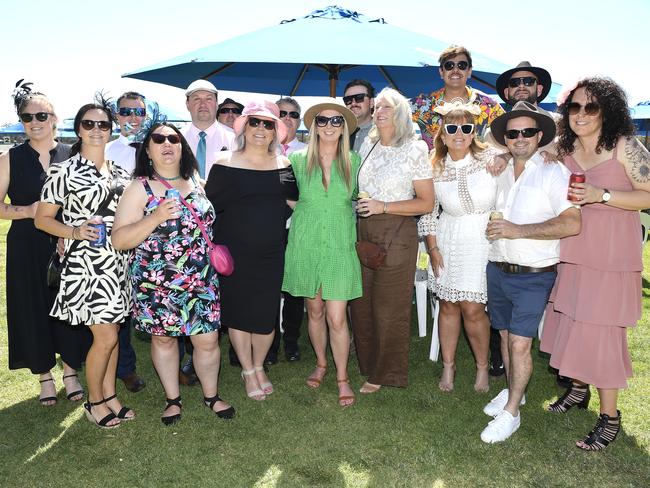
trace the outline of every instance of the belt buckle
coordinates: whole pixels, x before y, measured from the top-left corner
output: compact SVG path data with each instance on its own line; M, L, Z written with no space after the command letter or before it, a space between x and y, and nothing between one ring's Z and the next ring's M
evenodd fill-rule
M515 264L509 263L507 263L508 269L508 273L515 274L519 273L519 266Z

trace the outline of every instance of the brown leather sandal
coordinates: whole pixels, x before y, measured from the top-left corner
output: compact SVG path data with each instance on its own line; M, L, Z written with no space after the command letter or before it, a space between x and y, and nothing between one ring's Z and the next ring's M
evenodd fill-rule
M315 369L310 376L307 378L306 383L308 387L315 389L320 387L322 383L327 372L327 365L319 365L317 364ZM318 369L323 371L322 375L317 375Z
M339 406L343 407L344 408L348 407L354 404L355 402L355 396L353 395L341 395L339 390L339 395L338 400ZM349 384L350 383L349 378L346 378L342 380L337 380L337 385L345 384ZM348 400L352 400L349 402L348 404Z

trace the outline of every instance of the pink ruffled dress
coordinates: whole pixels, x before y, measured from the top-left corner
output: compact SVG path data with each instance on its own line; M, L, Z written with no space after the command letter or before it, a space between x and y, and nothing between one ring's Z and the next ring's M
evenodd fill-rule
M627 328L635 326L641 315L641 272L643 268L640 218L638 211L625 210L596 203L582 206L582 229L579 235L562 239L560 245L560 261L557 279L547 307L540 349L551 354L550 364L562 374L600 388L618 389L627 387L627 379L633 375L627 340ZM610 190L631 191L633 187L626 174L624 167L617 159L615 150L612 158L585 171L587 183ZM573 157L567 156L563 162L571 172L583 172Z

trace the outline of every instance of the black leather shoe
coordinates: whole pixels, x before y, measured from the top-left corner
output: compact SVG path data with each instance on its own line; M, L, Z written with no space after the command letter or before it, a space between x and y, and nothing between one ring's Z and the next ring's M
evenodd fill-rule
M187 375L190 376L190 375L194 375L195 373L193 365L193 359L191 355L189 355L188 358L185 363L181 368L181 371Z
M124 384L128 391L135 393L140 391L146 386L146 382L136 373L132 372L125 377L120 379L124 382Z
M285 357L288 362L295 362L300 360L301 358L300 352L298 348L296 347L286 347L285 345Z
M179 372L179 382L181 385L190 386L194 386L198 384L199 382L198 378L195 373L187 374L181 370Z
M278 363L278 360L277 353L273 353L269 352L266 357L264 363L264 365L269 366L274 365Z
M505 368L502 362L498 364L491 363L489 371L489 375L493 377L497 377L501 376L505 374Z

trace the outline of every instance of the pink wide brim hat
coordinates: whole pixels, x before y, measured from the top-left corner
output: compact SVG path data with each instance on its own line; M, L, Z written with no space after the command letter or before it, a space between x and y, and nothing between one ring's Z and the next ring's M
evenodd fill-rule
M284 123L279 119L279 110L276 104L265 100L261 102L251 102L247 104L243 110L241 115L235 120L233 127L234 132L238 135L241 134L250 116L274 120L279 143L284 142L287 134L287 128Z

